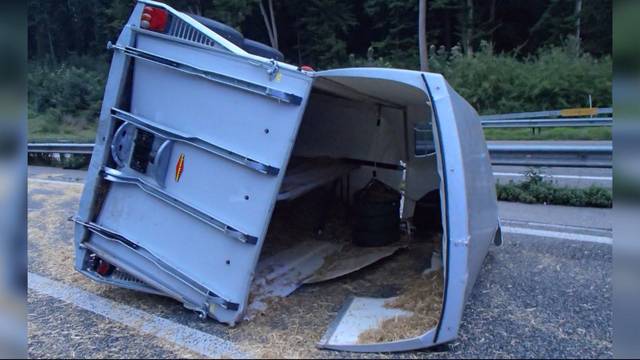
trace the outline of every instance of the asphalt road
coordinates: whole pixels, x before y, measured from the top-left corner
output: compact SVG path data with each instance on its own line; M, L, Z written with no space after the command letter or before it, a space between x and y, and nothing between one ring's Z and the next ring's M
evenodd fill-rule
M408 358L507 357L612 357L611 262L611 211L607 209L580 209L564 207L501 203L500 210L505 236L503 247L491 247L464 313L458 339L439 352L430 350L396 354L356 354L314 350L313 345L320 335L304 331L312 324L299 324L293 308L290 315L281 317L266 336L251 333L246 322L233 329L210 320L201 321L191 312L172 300L96 284L73 271L73 226L67 219L76 212L84 172L39 168L29 168L29 270L31 277L28 299L29 353L30 357L199 357L213 354L207 349L231 345L249 356L266 356L270 354L294 354L312 357L404 357ZM294 304L298 299L300 307L307 306L300 299L322 297L315 286L305 286L290 296ZM309 352L291 351L296 349L276 349L281 344L270 340L279 337L300 338L299 345ZM266 354L258 345L263 343L275 344ZM328 304L330 311L338 311L342 303ZM209 348L198 348L196 344L206 343ZM324 329L327 324L314 324Z

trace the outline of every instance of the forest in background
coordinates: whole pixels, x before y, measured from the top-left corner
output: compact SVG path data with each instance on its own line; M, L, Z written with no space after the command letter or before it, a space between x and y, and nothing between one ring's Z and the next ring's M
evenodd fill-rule
M596 107L611 106L611 0L426 0L426 35L429 71L442 73L456 90L482 114L528 111L586 106L590 94ZM282 0L172 0L164 1L178 10L210 17L235 27L247 37L278 47L290 64L309 65L318 70L335 67L374 66L419 69L418 34L418 0L312 0L304 1ZM133 0L29 0L29 124L31 140L71 140L92 141L111 55L105 43L115 40L135 4Z

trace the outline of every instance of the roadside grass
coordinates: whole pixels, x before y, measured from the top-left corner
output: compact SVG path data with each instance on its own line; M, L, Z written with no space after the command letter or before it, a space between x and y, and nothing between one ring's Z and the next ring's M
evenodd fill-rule
M76 116L65 115L57 116L57 114L46 113L33 116L29 118L28 123L29 130L28 137L29 142L78 142L82 143L95 141L95 137L97 126L96 121L87 121L83 114Z
M524 181L517 183L511 180L506 184L496 184L496 189L498 200L515 202L532 203L586 207L612 208L612 194L611 190L599 186L593 185L587 188L579 188L559 187L551 181L544 179L541 172L535 169L529 169L524 173L525 177Z
M490 128L484 129L485 139L488 140L612 140L611 127L557 127L555 128L538 128L534 134L531 128Z

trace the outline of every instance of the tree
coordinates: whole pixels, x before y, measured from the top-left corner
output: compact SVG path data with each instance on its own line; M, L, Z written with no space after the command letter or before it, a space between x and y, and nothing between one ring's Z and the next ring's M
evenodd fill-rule
M318 67L328 67L346 63L348 59L346 38L350 30L356 23L351 3L340 0L309 0L299 14L299 18L295 23L295 30L300 38L299 49L302 62Z
M469 56L473 53L472 46L473 37L474 21L474 5L473 0L466 0L465 11L465 19L463 22L462 38L463 48L466 55Z
M584 1L580 17L581 23L580 35L581 37L581 47L582 51L590 53L599 56L611 54L612 46L612 4L611 0L601 0L597 1Z
M269 13L270 15L268 17L262 0L258 0L261 13L263 17L270 41L273 48L278 49L278 37L277 28L275 20L275 14L273 4L273 0L268 0Z
M575 9L574 13L575 21L575 52L578 53L580 52L581 34L581 18L582 4L582 0L575 0Z
M426 30L426 15L427 7L426 0L419 0L419 25L418 29L420 60L420 71L428 71L428 55L427 51Z
M419 19L419 5L418 1L394 0L366 0L364 3L365 14L372 20L374 39L371 44L375 49L376 53L400 67L415 69L420 66L420 51L416 51L416 45L419 44L419 32L416 31Z

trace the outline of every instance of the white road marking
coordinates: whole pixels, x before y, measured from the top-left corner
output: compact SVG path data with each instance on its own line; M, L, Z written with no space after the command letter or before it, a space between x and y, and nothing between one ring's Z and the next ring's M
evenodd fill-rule
M612 244L613 240L611 237L582 234L575 233L561 232L528 228L516 227L503 226L502 231L506 233L520 234L543 237L563 239L606 244Z
M28 285L30 289L87 310L128 326L135 324L134 328L142 333L158 337L210 358L230 357L234 358L241 357L247 357L247 355L239 351L233 343L215 336L174 322L126 305L110 300L77 288L42 276L34 273L28 273Z
M536 226L543 227L570 230L588 231L595 232L604 232L609 233L613 230L610 228L605 228L591 227L571 225L556 224L531 221L518 220L512 219L507 219L501 218L501 223L507 223L511 224L524 225L528 227Z
M566 175L546 174L542 174L543 177L555 178L560 179L586 180L612 181L612 177L602 176L593 176L571 175ZM499 176L520 177L524 177L525 175L521 173L499 172L493 172L494 176Z
M33 178L28 178L29 182L30 181L41 183L57 184L68 185L77 185L82 186L85 184L81 182L66 181L56 180L45 179Z

